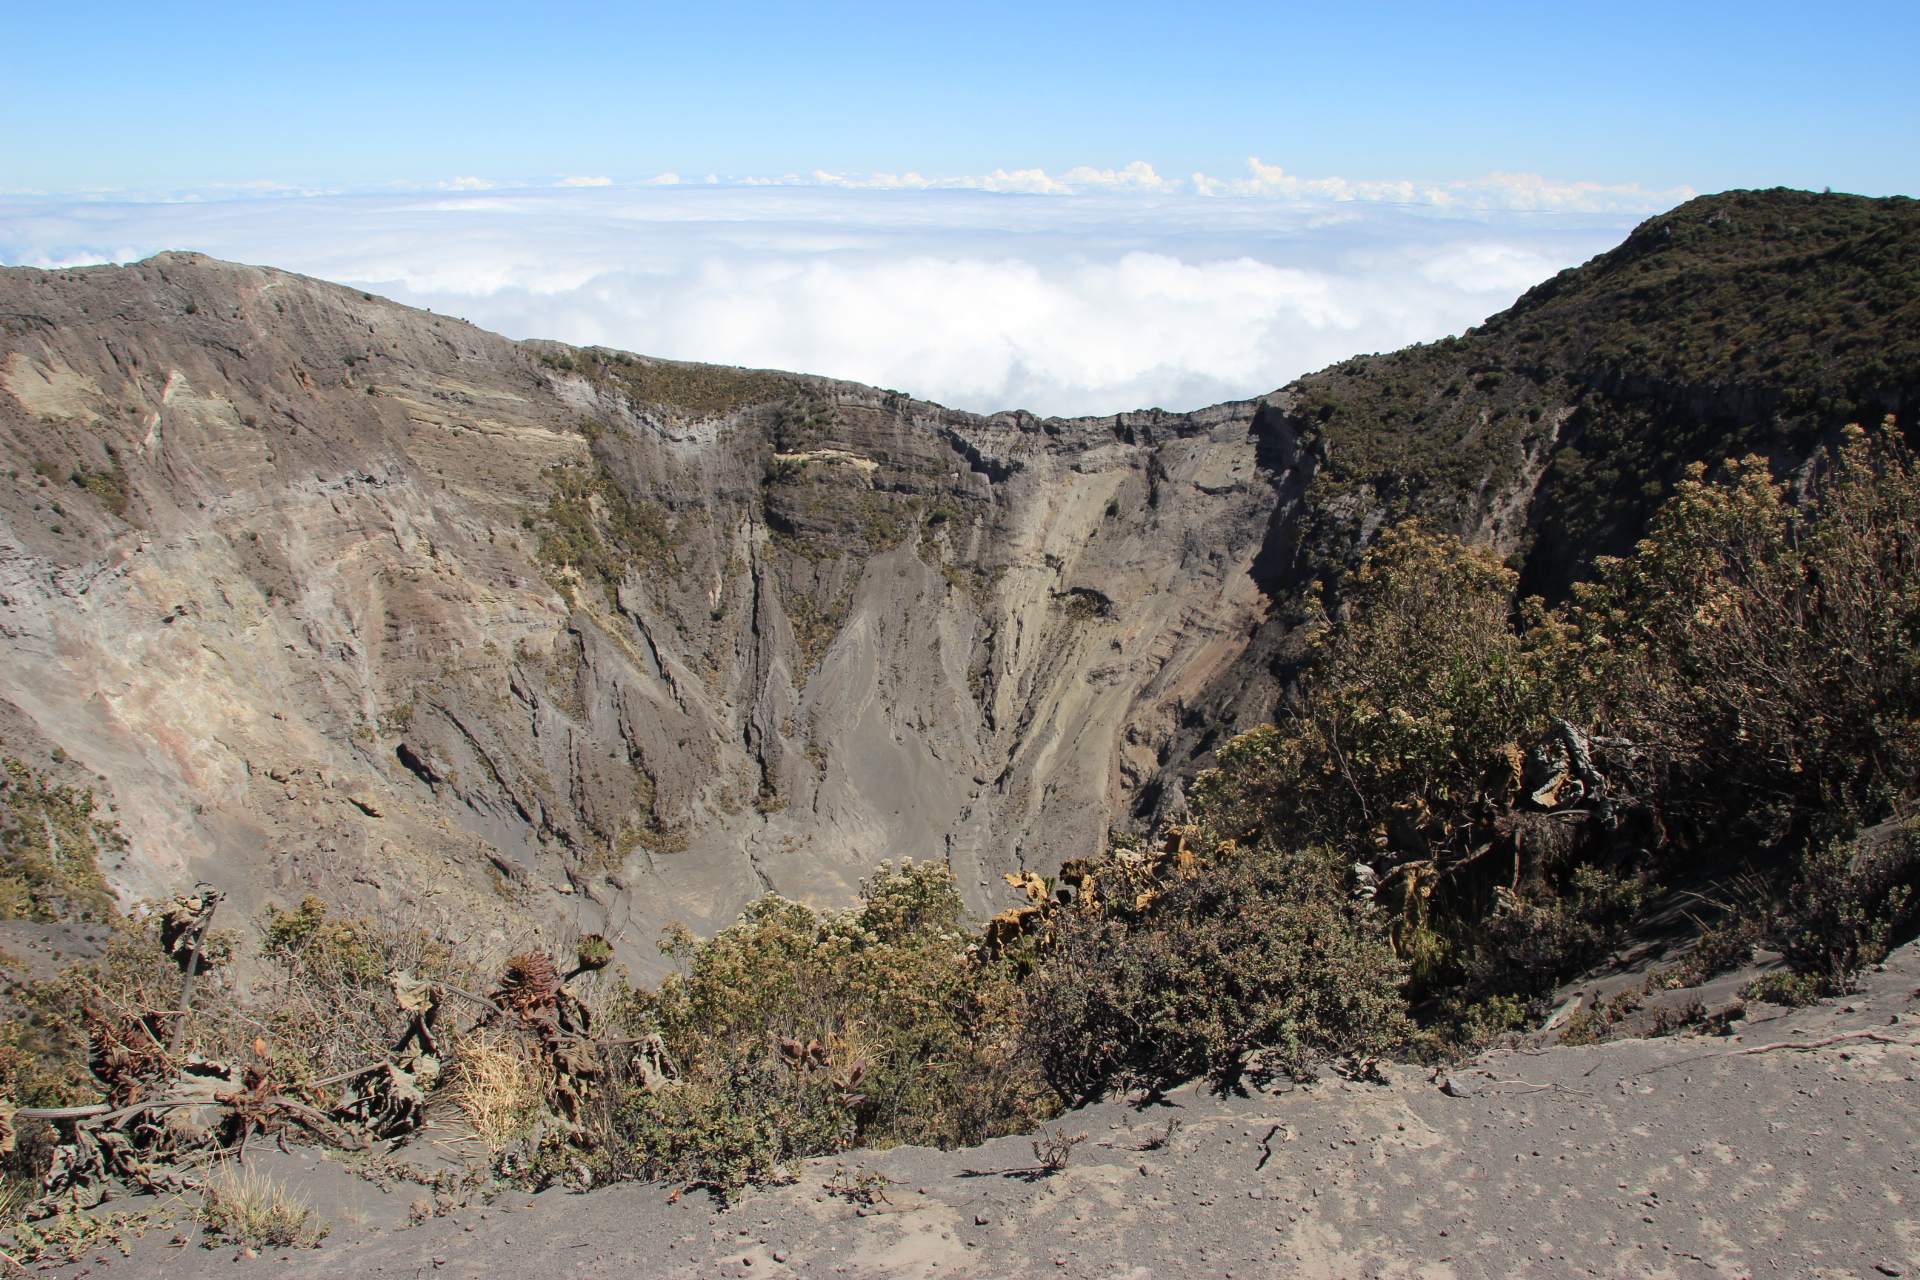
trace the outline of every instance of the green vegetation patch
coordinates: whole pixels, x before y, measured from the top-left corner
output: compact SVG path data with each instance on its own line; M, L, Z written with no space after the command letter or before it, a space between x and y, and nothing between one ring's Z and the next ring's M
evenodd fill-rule
M538 558L553 569L571 570L584 579L600 581L610 606L618 607L617 591L622 580L634 569L660 565L673 572L675 543L666 512L656 504L631 496L605 466L588 467L561 465L543 473L551 487L548 506L541 515L524 517L523 524L538 534Z
M1526 555L1551 564L1540 584L1559 596L1590 570L1592 554L1625 554L1690 463L1758 452L1802 458L1825 433L1908 402L1920 385L1920 202L1776 190L1704 196L1645 223L1617 248L1534 288L1510 309L1461 337L1347 361L1301 380L1289 420L1319 461L1315 500L1334 522L1361 520L1368 505L1383 507L1388 523L1416 514L1463 524L1482 499L1514 481L1528 457L1553 463L1543 485L1555 495Z
M947 866L903 860L897 868L886 862L863 884L860 903L848 911L822 913L773 895L760 899L732 926L704 943L676 928L661 945L683 968L653 992L631 991L618 1013L631 1035L657 1035L679 1083L631 1090L616 1112L616 1162L638 1176L703 1182L725 1190L776 1176L787 1162L860 1144L959 1146L1030 1128L1054 1109L1038 1077L1014 1050L1017 969L1011 961L983 962L971 951L962 907Z
M57 784L14 758L4 760L4 787L0 791L0 858L0 919L113 924L120 918L114 899L98 866L102 854L117 854L127 846L116 821L97 812L99 804L92 789Z
M133 493L132 485L115 450L109 445L107 451L111 465L108 471L93 470L83 465L76 467L69 477L72 483L92 494L108 512L118 517L124 517L131 504Z
M598 348L578 348L564 354L541 354L539 360L548 368L575 373L637 401L671 406L711 415L731 413L752 404L785 399L793 393L793 382L774 374L720 366L656 360Z

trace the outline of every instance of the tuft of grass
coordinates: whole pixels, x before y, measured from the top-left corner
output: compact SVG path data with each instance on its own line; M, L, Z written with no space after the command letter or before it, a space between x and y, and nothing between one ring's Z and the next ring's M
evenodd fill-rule
M259 1171L236 1172L230 1167L206 1184L198 1216L204 1228L202 1246L210 1249L225 1243L251 1249L270 1247L315 1248L329 1232L330 1225L316 1220L313 1210L283 1184Z
M543 1078L537 1065L529 1059L515 1038L481 1033L463 1046L453 1066L450 1095L467 1118L477 1137L493 1152L505 1150L528 1136L544 1106Z

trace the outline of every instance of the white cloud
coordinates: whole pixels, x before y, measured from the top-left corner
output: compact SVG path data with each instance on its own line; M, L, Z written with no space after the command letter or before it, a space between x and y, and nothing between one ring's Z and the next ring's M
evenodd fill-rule
M1495 173L1479 178L1441 184L1406 182L1351 182L1342 178L1304 179L1251 157L1246 178L1220 181L1195 173L1189 185L1197 194L1389 203L1462 211L1635 212L1653 214L1698 194L1688 187L1652 192L1635 184L1611 186L1588 182L1555 182L1540 175Z
M1616 242L1634 222L1686 195L1504 176L1449 185L1308 182L1255 162L1245 180L1165 180L1142 162L1118 170L1008 171L949 180L913 174L691 181L668 175L626 185L578 178L523 183L464 178L423 186L300 196L280 191L173 193L160 201L9 197L0 201L0 262L51 267L136 259L163 248L189 248L348 282L520 337L550 337L679 358L805 370L893 387L959 407L1084 414L1155 405L1178 409L1263 392L1342 357L1454 333L1502 307L1527 286Z

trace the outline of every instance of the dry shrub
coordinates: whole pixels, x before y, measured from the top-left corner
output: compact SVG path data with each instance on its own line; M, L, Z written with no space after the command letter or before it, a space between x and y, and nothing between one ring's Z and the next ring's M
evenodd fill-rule
M271 975L249 1007L248 1037L264 1032L281 1078L317 1080L387 1054L407 1030L411 1015L396 1002L392 975L403 974L420 981L446 983L474 991L486 988L494 968L480 952L453 945L393 912L354 918L334 915L325 901L310 895L293 911L269 907L261 920L262 956L271 966Z
M280 1182L258 1171L237 1172L230 1166L207 1182L198 1215L205 1229L201 1244L209 1249L225 1243L253 1249L272 1247L315 1247L329 1233L329 1225L316 1220L312 1209Z
M459 1106L477 1136L493 1153L508 1149L530 1135L545 1105L545 1070L518 1036L508 1033L481 1031L469 1037L460 1047L449 1068L449 1097Z
M1721 815L1763 838L1796 829L1827 840L1884 817L1920 780L1920 474L1890 417L1878 432L1848 426L1840 446L1801 494L1771 475L1765 458L1727 459L1725 482L1714 482L1698 464L1691 468L1632 559L1599 561L1601 582L1582 590L1575 620L1605 634L1618 653L1640 734L1666 740L1701 764L1697 774Z
M143 902L133 909L100 958L75 963L51 979L33 983L13 993L26 1015L10 1024L6 1036L25 1057L7 1060L6 1083L21 1090L8 1096L25 1106L79 1105L100 1100L100 1081L87 1067L96 1040L104 1040L150 1057L170 1042L181 985L181 969L163 940L162 903ZM215 929L205 939L181 1050L215 1058L241 1057L254 1034L226 968L240 934Z

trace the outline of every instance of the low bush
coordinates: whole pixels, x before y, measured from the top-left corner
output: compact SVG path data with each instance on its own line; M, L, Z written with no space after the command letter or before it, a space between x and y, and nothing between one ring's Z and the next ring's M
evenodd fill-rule
M1776 931L1784 955L1796 973L1813 979L1823 996L1849 993L1860 970L1885 958L1893 941L1910 932L1920 917L1920 825L1907 821L1878 827L1856 839L1825 844L1803 860Z
M269 906L259 922L261 957L268 962L268 973L220 1056L239 1056L254 1037L264 1037L278 1077L291 1080L323 1078L388 1053L412 1020L397 1001L395 982L444 984L482 992L494 979L496 962L471 950L456 947L422 928L393 915L349 918L334 914L325 901L310 895L292 910Z
M1465 967L1478 986L1530 997L1544 996L1569 975L1591 964L1617 942L1624 930L1637 918L1647 898L1659 890L1641 877L1616 874L1591 865L1577 865L1560 893L1538 887L1530 899L1508 892L1495 914L1480 926L1475 952Z
M1408 1029L1401 987L1406 966L1395 957L1382 925L1354 907L1342 885L1343 869L1330 851L1258 844L1197 859L1158 885L1119 862L1096 870L1095 893L1052 921L1052 936L1024 988L1023 1042L1064 1104L1079 1104L1117 1086L1162 1089L1199 1074L1231 1084L1256 1050L1277 1050L1279 1067L1297 1079L1312 1078L1316 1064L1339 1056L1374 1057L1393 1049Z
M1828 993L1821 975L1809 973L1798 973L1785 969L1770 971L1745 984L1739 993L1742 1000L1770 1003L1791 1007L1803 1007L1814 1003Z
M863 885L860 903L846 912L820 912L771 895L754 903L737 923L704 943L677 929L662 945L682 966L655 991L628 990L615 1014L630 1036L657 1036L671 1081L630 1084L612 1120L620 1156L641 1176L683 1178L732 1188L790 1159L838 1150L855 1141L955 1146L1023 1130L1048 1112L1044 1089L1013 1047L1019 1008L1012 962L977 958L948 867L907 861L884 865Z

